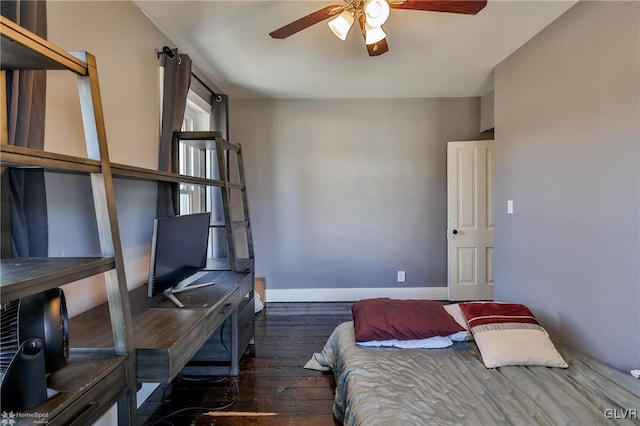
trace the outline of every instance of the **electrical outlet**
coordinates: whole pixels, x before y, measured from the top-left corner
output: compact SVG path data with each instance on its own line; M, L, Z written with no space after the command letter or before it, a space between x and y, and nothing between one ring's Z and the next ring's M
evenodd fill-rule
M405 282L405 271L397 271L397 282L401 282L399 283Z

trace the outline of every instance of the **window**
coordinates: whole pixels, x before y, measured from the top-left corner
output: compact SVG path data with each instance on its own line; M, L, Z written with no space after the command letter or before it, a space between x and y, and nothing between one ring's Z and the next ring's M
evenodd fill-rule
M211 106L203 99L194 92L190 91L188 97L181 131L206 131L211 130ZM179 172L186 175L202 177L211 177L211 159L202 157L206 157L201 150L196 149L186 144L180 144L179 149ZM197 185L185 184L180 184L180 214L185 214L208 211L211 206L207 206L206 198L206 189Z
M189 184L180 184L179 190L180 194L179 214L187 214L201 212L211 212L212 222L223 223L222 198L221 188ZM219 179L216 151L211 149L206 150L191 146L187 143L180 143L179 148L179 172L183 174L211 179ZM210 131L215 120L212 116L212 108L211 104L192 90L189 91L181 131ZM209 237L208 257L226 257L226 235L223 228L212 228Z

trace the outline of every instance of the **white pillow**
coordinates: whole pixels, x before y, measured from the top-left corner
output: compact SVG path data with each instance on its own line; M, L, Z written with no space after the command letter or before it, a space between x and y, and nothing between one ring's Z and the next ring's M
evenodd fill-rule
M454 334L450 336L451 340L456 342L469 341L473 340L473 336L469 329L469 327L463 314L458 303L453 304L444 305L445 310L452 316L457 323L466 330Z
M472 341L473 339L473 334L468 331L461 331L459 332L458 332L448 336L453 342L459 342Z
M483 362L487 368L491 368L512 365L534 365L552 367L567 368L568 364L557 351L555 347L543 329L541 327L528 329L524 328L512 329L488 330L475 334L475 341L481 353Z
M416 348L435 349L448 347L452 345L452 339L448 336L435 336L428 338L422 339L400 340L396 339L380 341L376 341L356 342L357 345L367 347L384 347L407 348Z

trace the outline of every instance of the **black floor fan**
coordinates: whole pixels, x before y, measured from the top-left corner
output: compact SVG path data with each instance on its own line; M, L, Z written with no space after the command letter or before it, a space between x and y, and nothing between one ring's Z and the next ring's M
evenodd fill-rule
M47 382L47 375L66 365L69 352L69 325L65 299L62 289L56 288L2 305L0 323L0 369L1 381L0 390L2 411L22 412L37 407L48 399Z

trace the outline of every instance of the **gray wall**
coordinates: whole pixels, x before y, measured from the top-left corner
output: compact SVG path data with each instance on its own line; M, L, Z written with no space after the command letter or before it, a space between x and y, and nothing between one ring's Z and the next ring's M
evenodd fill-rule
M450 99L274 100L234 100L231 104L231 140L243 145L256 258L256 275L266 277L269 289L384 287L396 286L396 270L406 270L406 287L440 287L446 285L446 141L479 138L479 98Z
M640 2L592 2L579 3L497 67L495 72L496 188L496 296L498 300L527 303L543 321L556 341L578 349L621 369L639 368L640 362L640 140L640 91L639 42ZM506 215L507 199L514 200L514 215Z

